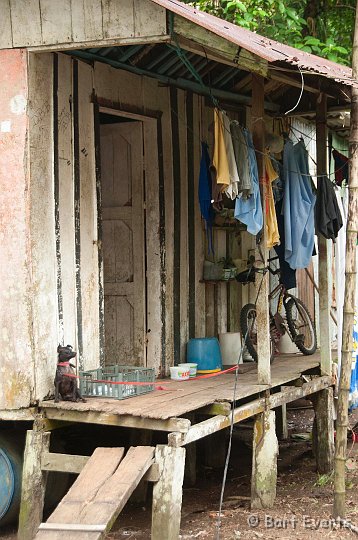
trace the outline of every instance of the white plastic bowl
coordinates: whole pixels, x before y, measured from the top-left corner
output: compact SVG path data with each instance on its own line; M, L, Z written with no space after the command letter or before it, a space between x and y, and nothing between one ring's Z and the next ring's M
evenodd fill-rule
M197 373L197 363L183 363L179 364L179 367L185 367L189 369L189 374L190 378L196 377Z
M187 365L183 366L177 365L179 366L173 366L169 368L170 370L170 376L172 380L182 381L184 380L188 380L190 371Z

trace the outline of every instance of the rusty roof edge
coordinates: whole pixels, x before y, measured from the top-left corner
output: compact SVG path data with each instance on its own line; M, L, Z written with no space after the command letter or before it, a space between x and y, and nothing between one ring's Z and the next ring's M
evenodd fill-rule
M270 39L228 22L210 14L205 13L189 5L183 3L177 0L151 0L151 1L172 12L187 19L200 26L266 60L271 63L276 62L283 61L296 66L303 71L309 71L343 84L350 86L358 86L358 80L353 79L351 68L336 63L329 60L306 52Z

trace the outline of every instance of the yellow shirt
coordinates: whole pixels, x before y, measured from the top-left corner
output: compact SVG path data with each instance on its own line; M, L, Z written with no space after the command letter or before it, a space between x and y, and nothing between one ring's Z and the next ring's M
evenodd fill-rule
M213 165L216 171L216 180L217 184L221 184L223 189L230 184L230 177L228 160L226 150L224 132L224 123L222 117L221 118L222 113L216 109L214 111L214 135L215 137L214 142Z
M275 245L280 244L280 239L277 222L276 213L273 194L272 187L272 182L278 178L279 176L273 167L271 160L268 154L265 154L264 159L266 182L266 199L265 203L266 211L266 226L267 248L270 249Z

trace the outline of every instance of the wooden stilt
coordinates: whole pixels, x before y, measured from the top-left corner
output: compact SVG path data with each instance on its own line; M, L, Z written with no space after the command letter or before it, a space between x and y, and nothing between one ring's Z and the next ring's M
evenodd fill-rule
M159 445L156 447L155 461L159 466L159 473L160 477L157 483L154 484L153 491L152 524L152 540L178 540L179 536L181 515L182 497L182 489L184 473L185 459L185 449Z
M277 436L279 440L283 440L288 439L287 413L287 409L286 404L283 404L283 405L277 408L276 411L276 428Z
M208 437L205 443L205 465L209 467L216 468L220 468L224 467L225 462L227 453L227 439L225 435L225 431L220 431L213 434Z
M50 433L36 430L27 431L23 465L22 482L21 500L18 533L18 540L32 540L35 536L42 519L47 476L47 471L42 471L41 466L41 458L43 453L49 451Z
M256 416L254 427L253 444L252 478L251 483L251 509L271 508L274 504L276 493L278 443L275 431L275 412L271 410L262 413Z
M317 469L320 474L326 474L331 472L333 467L334 453L334 436L333 413L333 388L329 388L317 392L312 398L315 411L315 428L313 436L314 444L314 451L317 465Z
M195 441L186 447L186 453L185 468L184 481L186 486L193 487L196 483L196 468L197 462L196 458L197 452L197 446Z

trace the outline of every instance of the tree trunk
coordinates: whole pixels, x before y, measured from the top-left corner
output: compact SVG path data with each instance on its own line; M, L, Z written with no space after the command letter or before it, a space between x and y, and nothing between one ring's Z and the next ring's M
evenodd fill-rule
M345 517L345 472L347 441L348 415L348 405L352 357L352 338L354 319L356 283L356 256L358 201L358 88L352 88L351 128L350 135L350 153L349 200L346 239L346 259L345 292L342 345L342 358L338 397L338 404L336 430L336 441L334 487L334 504L333 513L334 517ZM356 10L352 65L354 79L358 80L358 14Z

